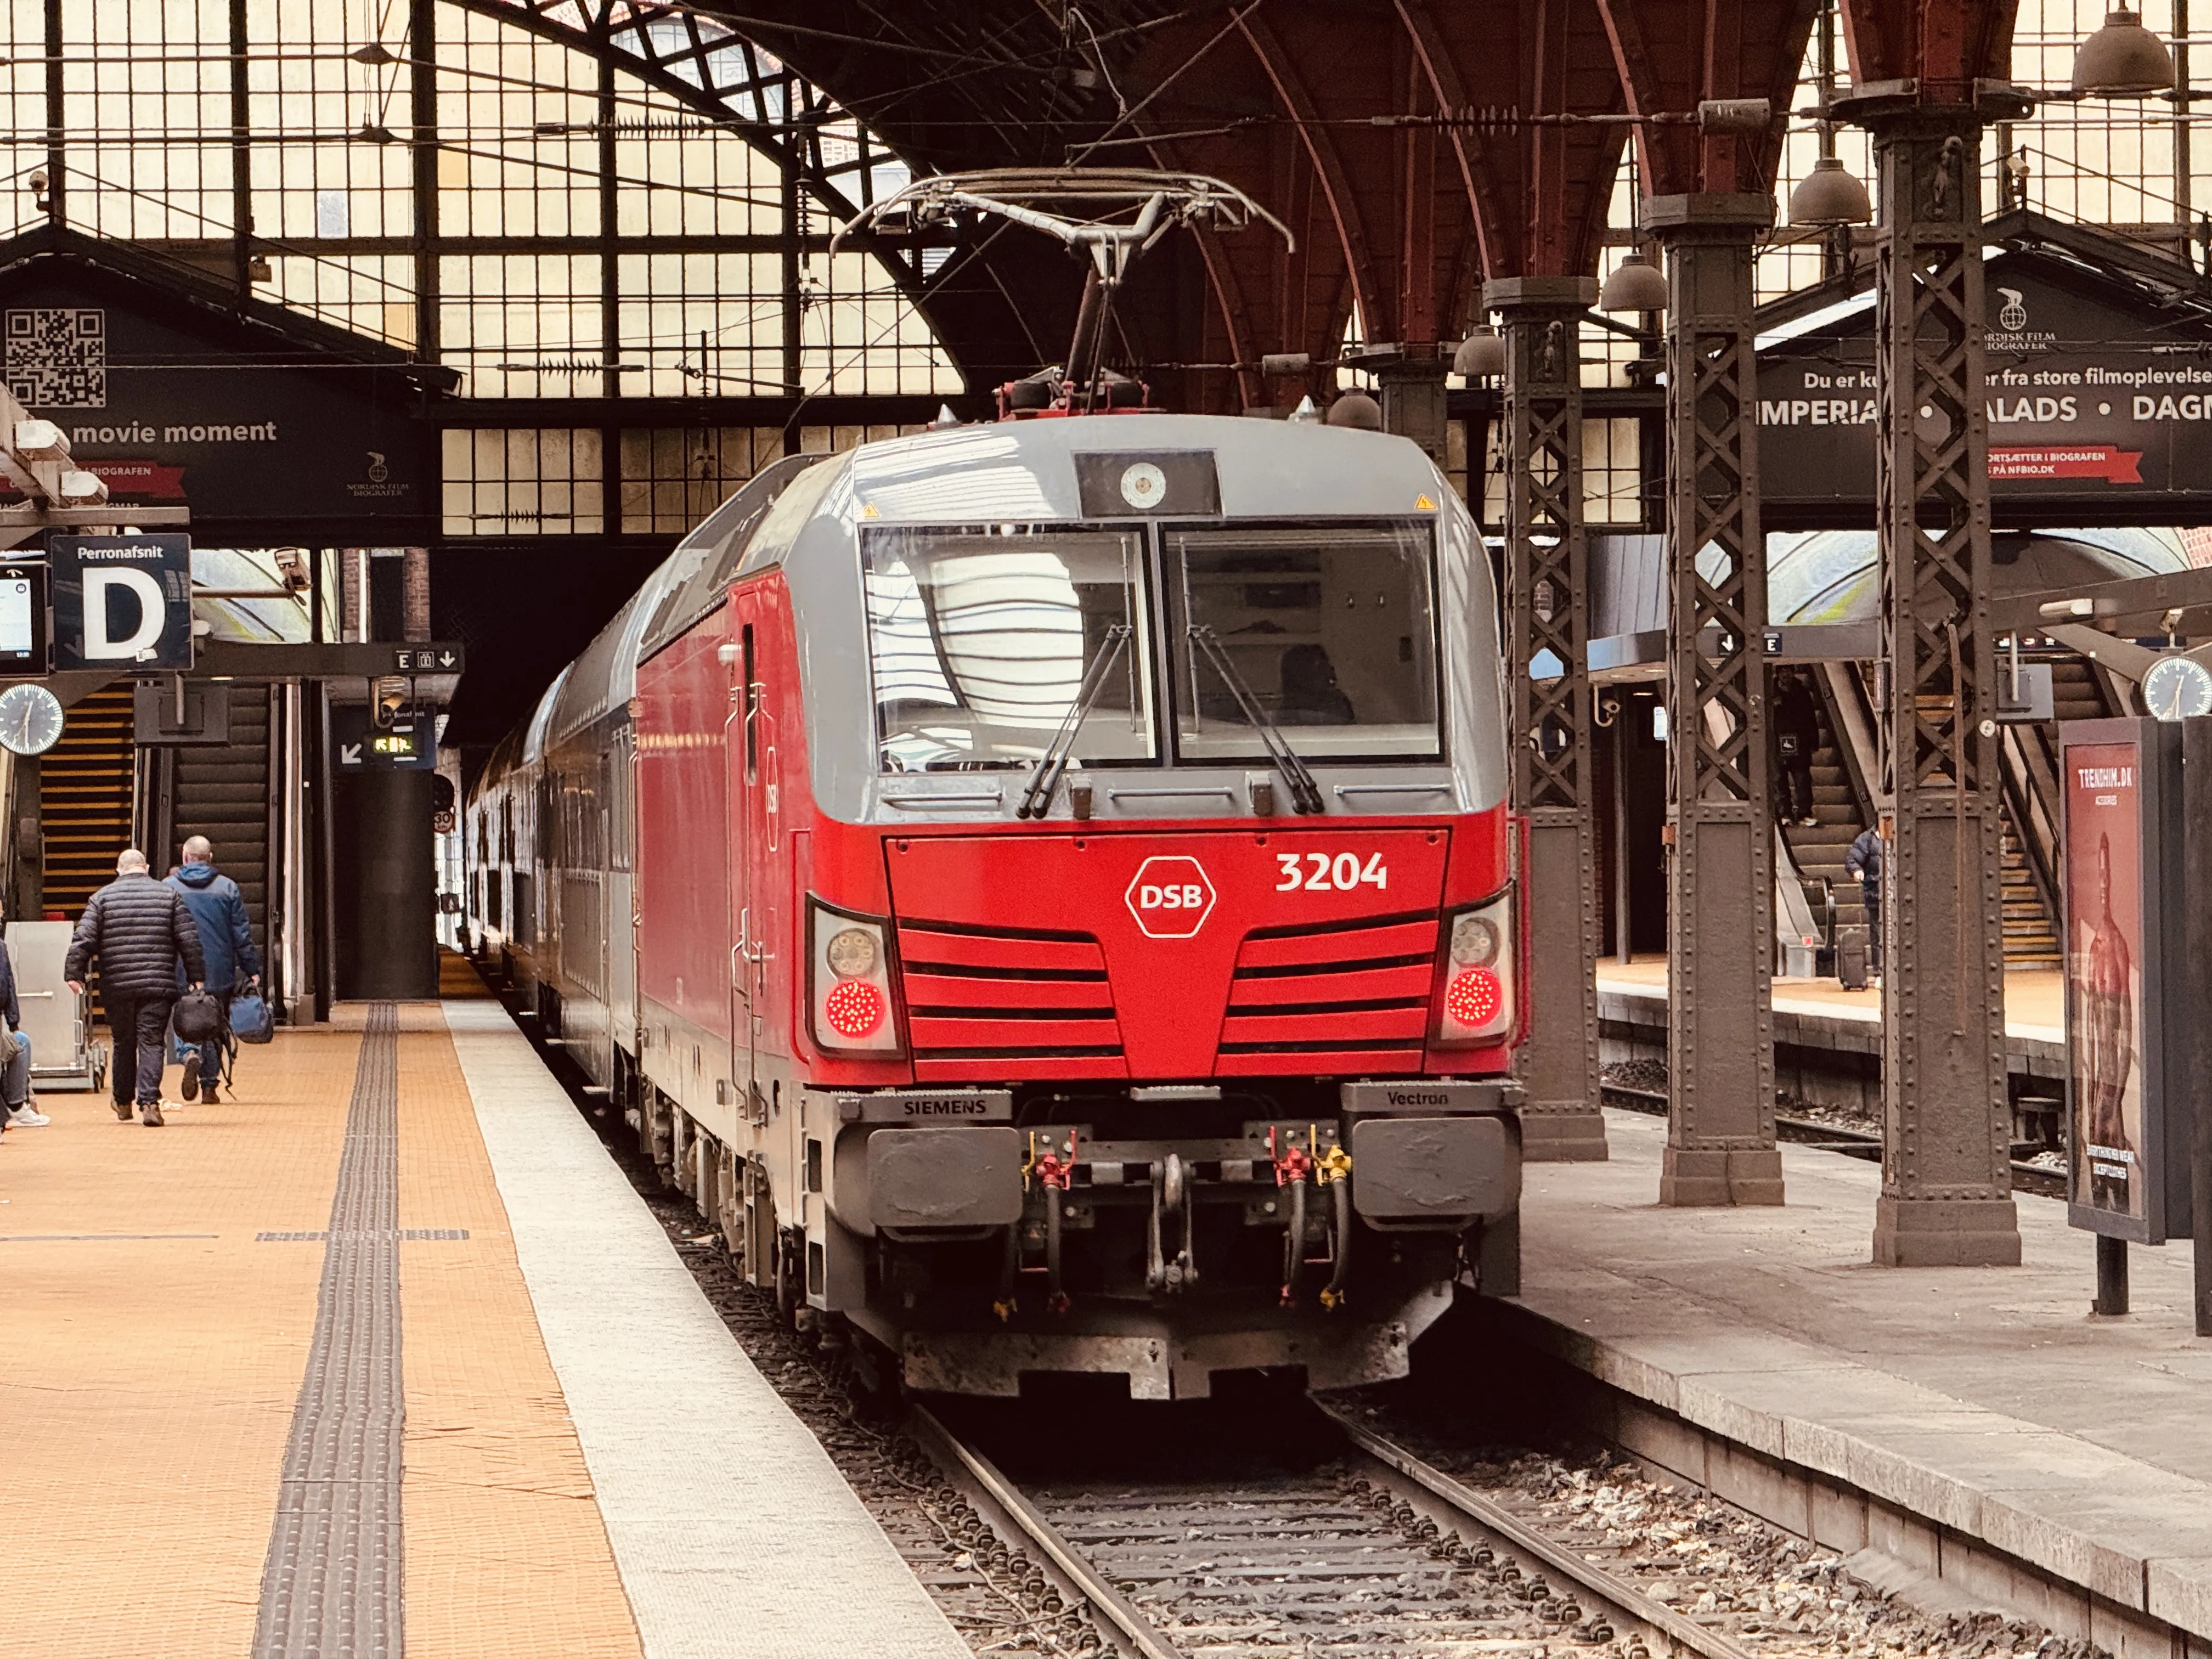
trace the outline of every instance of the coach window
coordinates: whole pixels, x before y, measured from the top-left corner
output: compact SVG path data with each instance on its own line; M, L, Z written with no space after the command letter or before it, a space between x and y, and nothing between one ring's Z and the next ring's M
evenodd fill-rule
M1392 526L1285 526L1168 532L1165 546L1177 749L1182 759L1206 763L1261 757L1265 750L1243 705L1248 699L1273 721L1298 755L1310 759L1433 759L1441 756L1431 532L1426 523Z

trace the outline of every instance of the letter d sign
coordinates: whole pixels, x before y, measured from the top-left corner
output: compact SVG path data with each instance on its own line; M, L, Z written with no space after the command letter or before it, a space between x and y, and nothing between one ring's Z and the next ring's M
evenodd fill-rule
M181 533L133 536L55 536L48 538L53 601L53 659L56 669L81 668L189 670L193 665L190 542Z
M83 572L83 654L88 661L133 661L155 656L166 620L166 603L158 580L143 570L127 568L93 568ZM118 611L127 613L135 606L136 623L120 638L112 635L111 626Z

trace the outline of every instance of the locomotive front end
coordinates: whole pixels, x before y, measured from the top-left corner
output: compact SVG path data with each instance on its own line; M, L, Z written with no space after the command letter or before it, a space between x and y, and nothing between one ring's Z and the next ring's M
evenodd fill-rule
M803 647L816 816L796 907L795 1049L805 1129L795 1160L809 1299L884 1343L917 1389L1010 1394L1032 1372L1118 1372L1139 1398L1203 1395L1215 1371L1296 1367L1323 1389L1403 1375L1412 1340L1449 1305L1455 1285L1509 1291L1517 1273L1518 1129L1509 1064L1528 1011L1515 842L1507 817L1494 594L1474 527L1432 465L1402 439L1271 422L1151 416L987 428L860 452L842 510L857 558L863 659L844 672ZM794 597L822 616L831 579L792 560Z

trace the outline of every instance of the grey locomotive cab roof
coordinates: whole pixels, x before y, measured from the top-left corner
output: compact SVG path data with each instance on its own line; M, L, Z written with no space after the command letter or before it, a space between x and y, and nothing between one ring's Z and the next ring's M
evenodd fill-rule
M1203 452L1214 458L1223 517L1405 517L1425 494L1436 507L1439 475L1416 445L1389 434L1322 425L1234 417L1133 414L1006 422L921 434L870 444L851 453L847 475L856 507L867 521L950 524L1082 518L1074 456L1099 453Z
M1494 590L1472 519L1429 457L1404 437L1321 425L1236 417L1144 414L1013 422L927 432L871 443L837 457L796 485L768 513L743 561L741 574L780 565L792 596L802 679L807 690L808 753L817 803L831 816L849 822L890 820L879 767L859 545L868 532L906 525L949 526L1069 521L1138 523L1149 516L1189 522L1192 514L1125 514L1085 520L1076 459L1085 454L1200 453L1212 456L1223 520L1433 519L1440 532L1437 606L1446 644L1443 665L1448 761L1434 766L1452 811L1486 811L1503 797L1505 778L1492 756L1504 726ZM967 816L994 822L1008 815L984 805ZM1316 761L1340 779L1361 768ZM977 793L977 782L949 776L944 786ZM1194 768L1176 768L1177 782L1194 781ZM1247 766L1221 769L1241 783ZM1403 768L1377 774L1404 780ZM963 814L932 813L942 823Z
M1085 515L1077 458L1088 455L1202 453L1212 458L1222 520L1434 519L1438 532L1437 608L1444 637L1443 679L1448 761L1434 764L1455 811L1485 811L1503 797L1504 776L1491 755L1504 726L1494 591L1473 520L1428 456L1405 438L1353 429L1237 417L1142 414L994 423L914 434L829 456L793 456L765 468L690 533L543 698L511 763L535 766L546 745L628 704L639 665L722 604L732 580L780 567L792 598L815 799L828 813L853 823L888 812L878 763L860 543L874 528L1079 521L1134 524L1151 515L1190 522L1193 514ZM1315 761L1340 777L1359 769ZM1240 780L1249 767L1240 763L1222 774Z

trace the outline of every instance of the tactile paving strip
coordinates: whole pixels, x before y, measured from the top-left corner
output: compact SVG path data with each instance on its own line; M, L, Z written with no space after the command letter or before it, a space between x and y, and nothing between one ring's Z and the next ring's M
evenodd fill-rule
M327 1236L314 1334L292 1423L261 1590L252 1659L398 1659L404 1648L401 1491L404 1402L401 1352L398 1156L398 1010L388 1002L370 1010L360 1053Z
M470 1237L469 1230L454 1228L410 1228L399 1230L397 1236L400 1242L441 1242L466 1241ZM331 1237L327 1231L264 1231L256 1232L255 1240L261 1243L324 1242Z

